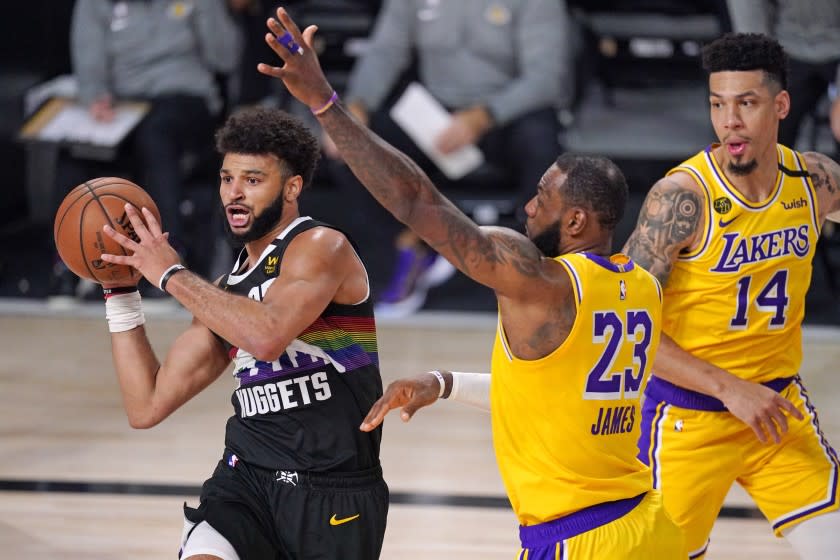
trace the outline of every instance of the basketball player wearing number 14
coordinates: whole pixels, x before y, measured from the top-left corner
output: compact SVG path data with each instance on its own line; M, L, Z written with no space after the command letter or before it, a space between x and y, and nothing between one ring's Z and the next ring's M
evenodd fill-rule
M813 405L798 374L802 356L801 327L815 248L824 219L840 210L840 166L821 153L799 153L776 142L779 124L791 106L786 86L786 56L776 41L761 35L726 35L704 48L703 63L709 75L711 120L719 141L679 165L653 186L646 198L636 227L624 251L658 277L664 287L664 321L662 341L645 394L640 458L652 466L655 488L661 488L667 511L685 531L691 559L705 556L710 531L732 482L738 481L752 496L778 536L785 536L803 559L835 558L840 547L840 514L838 510L838 459L821 432Z

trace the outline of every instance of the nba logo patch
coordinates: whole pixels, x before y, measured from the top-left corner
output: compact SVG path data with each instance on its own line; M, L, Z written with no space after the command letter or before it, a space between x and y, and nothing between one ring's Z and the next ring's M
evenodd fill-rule
M620 280L619 284L620 300L623 300L622 301L626 299L626 284L624 280Z
M228 459L228 464L231 468L235 468L237 464L239 461L238 456L232 453Z

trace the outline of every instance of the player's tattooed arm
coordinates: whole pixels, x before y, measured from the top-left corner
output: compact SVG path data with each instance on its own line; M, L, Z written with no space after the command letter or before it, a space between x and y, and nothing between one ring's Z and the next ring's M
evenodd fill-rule
M344 160L359 180L376 199L399 220L413 230L433 248L471 278L496 290L510 295L534 293L534 285L528 286L528 281L541 276L541 255L534 245L524 235L508 229L480 227L438 191L426 174L407 156L381 139L349 115L343 107L338 106L320 116L319 120L340 151Z
M807 168L819 202L821 223L827 215L840 212L840 165L825 155L815 152L808 152L803 154Z
M651 188L644 202L635 228L625 245L624 252L640 265L657 277L664 286L669 276L678 253L692 245L702 224L703 214L702 197L695 189L689 188L668 177L660 180Z

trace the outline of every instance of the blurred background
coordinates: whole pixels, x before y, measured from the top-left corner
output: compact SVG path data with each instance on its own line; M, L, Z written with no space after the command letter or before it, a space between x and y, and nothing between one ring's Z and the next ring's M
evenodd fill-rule
M698 60L702 44L733 28L730 8L725 0L570 0L562 5L564 20L558 29L564 50L554 110L559 150L605 155L616 161L627 176L632 197L614 243L618 250L633 227L644 193L665 171L715 140L708 119L706 82ZM85 305L90 296L86 286L64 284L52 241L52 221L59 201L75 184L61 183L60 162L66 154L89 164L87 177L115 174L141 181L129 166L122 167L124 154L91 154L71 142L48 142L20 139L21 129L51 97L80 95L79 70L72 55L74 0L34 0L7 3L0 25L5 39L0 66L0 168L5 171L0 197L0 302L27 302L48 307L60 296L63 305ZM401 229L349 176L342 161L324 155L311 189L302 198L302 212L345 228L359 244L377 295L392 289L401 263L392 241ZM254 0L217 0L223 3L235 34L236 64L225 69L210 68L220 104L209 122L219 123L236 108L256 103L280 107L300 116L317 129L317 123L281 87L255 72L256 62L275 60L263 42L264 22L279 3ZM177 199L179 239L186 263L209 278L225 272L232 252L222 234L217 195L218 160L197 148L186 148L176 156L180 181ZM352 86L354 68L371 48L371 37L386 2L356 0L289 1L284 4L301 25L319 24L317 49L328 78L343 97ZM468 177L442 190L478 222L520 228L522 194L505 167L490 159ZM839 324L840 237L827 227L814 263L813 284L808 296L806 323ZM494 295L457 273L443 275L423 288L419 304L403 311L495 311ZM836 86L827 82L806 110L793 141L797 149L837 154L829 123L829 109ZM422 62L415 54L389 86L382 107L396 100L406 84L423 76ZM155 4L161 0L103 1L109 5L111 30L120 25L120 12L134 4ZM190 9L192 2L163 2L173 14ZM75 29L77 39L95 33L90 26ZM484 13L490 23L506 13ZM427 0L432 14L440 2Z

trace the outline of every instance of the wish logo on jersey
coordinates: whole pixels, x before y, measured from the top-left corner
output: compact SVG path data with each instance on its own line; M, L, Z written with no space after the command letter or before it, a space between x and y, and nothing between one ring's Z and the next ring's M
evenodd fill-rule
M725 244L718 263L710 270L714 272L738 272L743 265L771 259L781 258L793 254L801 259L810 253L809 225L797 226L745 237L738 233L729 233L722 235Z
M237 400L234 404L237 414L243 418L291 410L309 405L314 402L325 401L331 398L332 393L326 372L322 371L313 374L257 385L251 385L237 389L234 393Z

